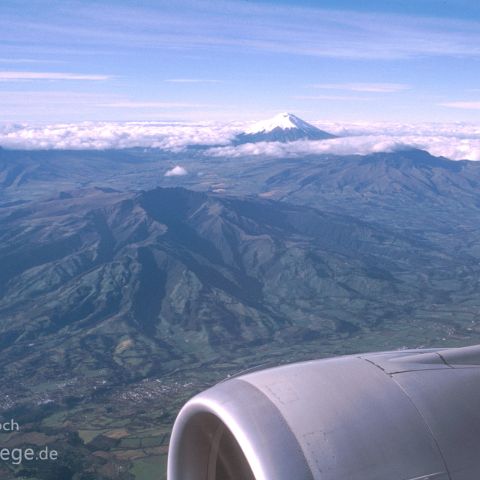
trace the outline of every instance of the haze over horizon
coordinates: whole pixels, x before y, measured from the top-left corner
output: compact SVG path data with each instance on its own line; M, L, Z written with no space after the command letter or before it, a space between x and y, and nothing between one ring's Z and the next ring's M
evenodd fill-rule
M351 1L298 2L194 1L182 0L173 4L143 0L133 6L127 2L68 1L64 2L31 2L6 0L0 7L0 117L3 122L31 122L40 123L98 121L243 121L267 118L282 110L291 111L310 121L353 122L477 122L480 98L477 80L480 73L480 7L473 1L437 2L426 0L407 5L399 1L385 3L378 0L359 3Z

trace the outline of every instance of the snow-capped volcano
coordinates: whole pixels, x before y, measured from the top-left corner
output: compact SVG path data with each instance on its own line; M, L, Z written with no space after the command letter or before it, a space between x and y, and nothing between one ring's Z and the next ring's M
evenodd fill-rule
M280 113L273 118L253 124L242 133L236 136L234 144L253 143L263 141L267 141L288 142L301 139L320 140L335 138L335 136L319 129L296 116L289 113Z
M319 130L314 127L293 114L287 113L281 113L270 119L261 121L254 124L247 128L244 133L250 134L257 133L265 133L270 132L277 128L284 129L299 129L307 131L314 130Z

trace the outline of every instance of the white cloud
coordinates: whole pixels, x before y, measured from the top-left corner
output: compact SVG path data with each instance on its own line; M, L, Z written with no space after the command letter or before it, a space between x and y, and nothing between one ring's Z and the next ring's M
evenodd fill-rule
M414 148L424 149L437 156L444 156L453 160L469 159L474 160L480 160L480 139L472 140L461 140L448 137L393 136L381 135L368 135L364 136L349 137L319 141L299 141L287 143L273 142L262 142L254 144L246 144L238 146L214 147L209 150L210 155L224 157L265 156L269 157L288 158L310 155L321 154L346 155L365 155L377 152L390 152Z
M310 87L321 89L338 90L342 90L358 92L383 93L392 93L407 90L411 88L409 85L400 83L328 83L324 84L314 84Z
M31 125L27 123L0 125L0 146L6 148L21 149L119 149L136 147L157 148L173 151L178 151L189 145L201 144L206 145L216 145L227 144L239 127L233 124L207 123L138 122L83 122L81 123L62 123L47 125Z
M441 106L452 108L463 109L480 110L480 101L461 101L457 102L447 102L439 104Z
M107 80L112 77L106 75L88 74L82 74L58 72L37 72L15 71L0 71L0 81L36 80L69 80L92 81L102 81Z
M293 99L306 100L321 100L342 101L366 101L371 100L371 98L350 96L336 95L297 95L292 97Z
M153 101L147 102L124 101L120 102L116 102L103 104L99 105L103 107L116 108L162 108L160 109L169 108L207 108L212 107L212 105L206 104L202 104L179 102L157 102Z
M397 139L386 136L363 136L361 137L349 137L319 141L315 141L301 140L287 143L275 142L261 142L253 144L245 144L238 146L215 147L210 149L209 153L215 156L239 157L256 155L257 156L282 157L295 157L316 154L332 154L339 155L360 154L362 155L374 152L391 151L403 149L408 146Z
M188 145L212 145L210 149L204 152L208 155L238 157L248 155L279 157L288 157L313 154L367 154L372 152L391 151L409 147L422 148L435 155L448 157L454 160L468 159L473 160L480 160L480 125L464 123L425 123L421 124L389 123L356 123L312 122L318 127L341 137L336 139L321 141L301 141L286 143L271 142L233 146L229 144L234 135L246 127L245 123L226 124L201 122L197 123L163 122L86 122L74 124L69 123L46 125L14 124L0 125L0 146L13 149L119 149L135 147L157 148L175 152L181 151Z
M175 176L183 176L188 174L187 170L185 168L178 165L173 168L167 171L164 176L168 177Z
M184 83L188 84L197 83L204 83L209 84L220 83L220 81L219 80L207 79L187 78L178 78L174 79L166 79L165 82L170 83Z
M480 139L480 123L476 124L465 122L428 122L418 123L388 122L344 122L314 121L313 124L320 128L340 136L384 135L391 136L411 136L430 137L437 136L442 137Z
M61 63L65 63L62 61L58 60L54 60L42 58L42 59L25 58L1 57L0 59L0 63L13 64L40 64Z

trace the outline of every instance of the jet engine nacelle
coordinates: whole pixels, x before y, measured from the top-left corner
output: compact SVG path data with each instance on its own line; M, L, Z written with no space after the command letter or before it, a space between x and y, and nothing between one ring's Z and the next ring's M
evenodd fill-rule
M453 349L402 351L350 356L299 363L250 373L227 380L192 398L181 410L173 428L168 461L168 480L475 480L480 479L480 346Z

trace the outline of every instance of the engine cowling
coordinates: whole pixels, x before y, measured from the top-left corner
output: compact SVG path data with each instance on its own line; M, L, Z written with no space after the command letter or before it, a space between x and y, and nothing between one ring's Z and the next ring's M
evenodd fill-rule
M402 351L348 356L293 364L247 374L224 381L194 397L180 411L173 428L168 459L168 480L456 480L474 480L480 478L480 346L453 349Z

